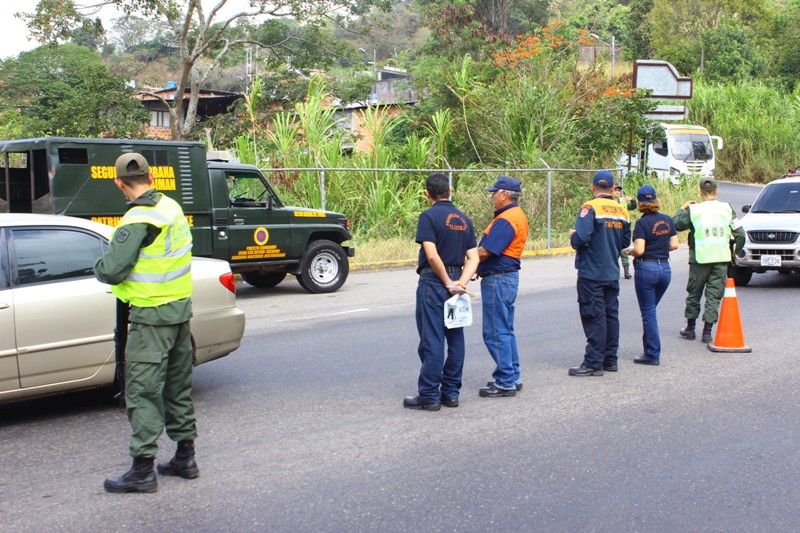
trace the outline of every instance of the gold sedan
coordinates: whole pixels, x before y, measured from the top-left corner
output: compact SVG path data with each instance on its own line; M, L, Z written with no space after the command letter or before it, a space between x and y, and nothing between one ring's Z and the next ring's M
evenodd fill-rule
M115 322L115 300L109 287L94 279L92 267L105 250L113 228L86 220L63 216L2 213L0 217L0 402L113 384L115 364L113 333ZM192 337L195 348L195 364L201 364L226 355L239 348L245 325L244 313L236 307L235 281L227 262L195 257L192 262L193 293L192 300L194 316L191 320Z

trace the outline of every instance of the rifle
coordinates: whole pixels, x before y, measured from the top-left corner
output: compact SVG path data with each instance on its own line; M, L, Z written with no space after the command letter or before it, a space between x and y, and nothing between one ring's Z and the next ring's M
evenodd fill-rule
M118 299L116 301L116 323L114 333L115 361L115 381L118 391L113 398L119 402L120 410L124 411L126 406L125 401L125 390L126 386L125 367L125 351L128 335L128 327L130 308L129 304Z

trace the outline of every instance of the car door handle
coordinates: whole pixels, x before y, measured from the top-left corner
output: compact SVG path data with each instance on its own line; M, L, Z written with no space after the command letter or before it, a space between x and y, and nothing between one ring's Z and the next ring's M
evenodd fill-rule
M234 224L241 225L242 225L246 222L244 221L246 220L238 218L234 218Z
M0 309L6 309L10 307L10 304L6 302L0 302Z

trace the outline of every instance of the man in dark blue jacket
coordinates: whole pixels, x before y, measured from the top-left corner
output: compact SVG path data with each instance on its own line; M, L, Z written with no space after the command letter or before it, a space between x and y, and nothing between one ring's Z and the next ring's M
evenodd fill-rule
M599 171L594 175L591 187L595 199L584 204L576 220L575 228L569 231L571 245L576 251L575 267L578 271L577 290L581 319L587 342L583 363L579 367L569 368L569 376L602 376L604 371L614 372L618 370L617 357L619 338L618 298L620 273L618 260L621 250L628 247L631 239L630 220L626 207L618 203L613 196L614 177L609 171Z

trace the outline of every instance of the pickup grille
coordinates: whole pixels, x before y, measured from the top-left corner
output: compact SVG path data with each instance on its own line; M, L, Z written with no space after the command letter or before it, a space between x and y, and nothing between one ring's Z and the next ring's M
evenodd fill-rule
M753 260L760 261L762 255L775 255L780 256L782 261L795 261L794 250L776 249L770 249L750 248L749 252Z
M787 243L793 243L798 239L798 232L774 231L748 231L748 237L752 243L764 244Z

